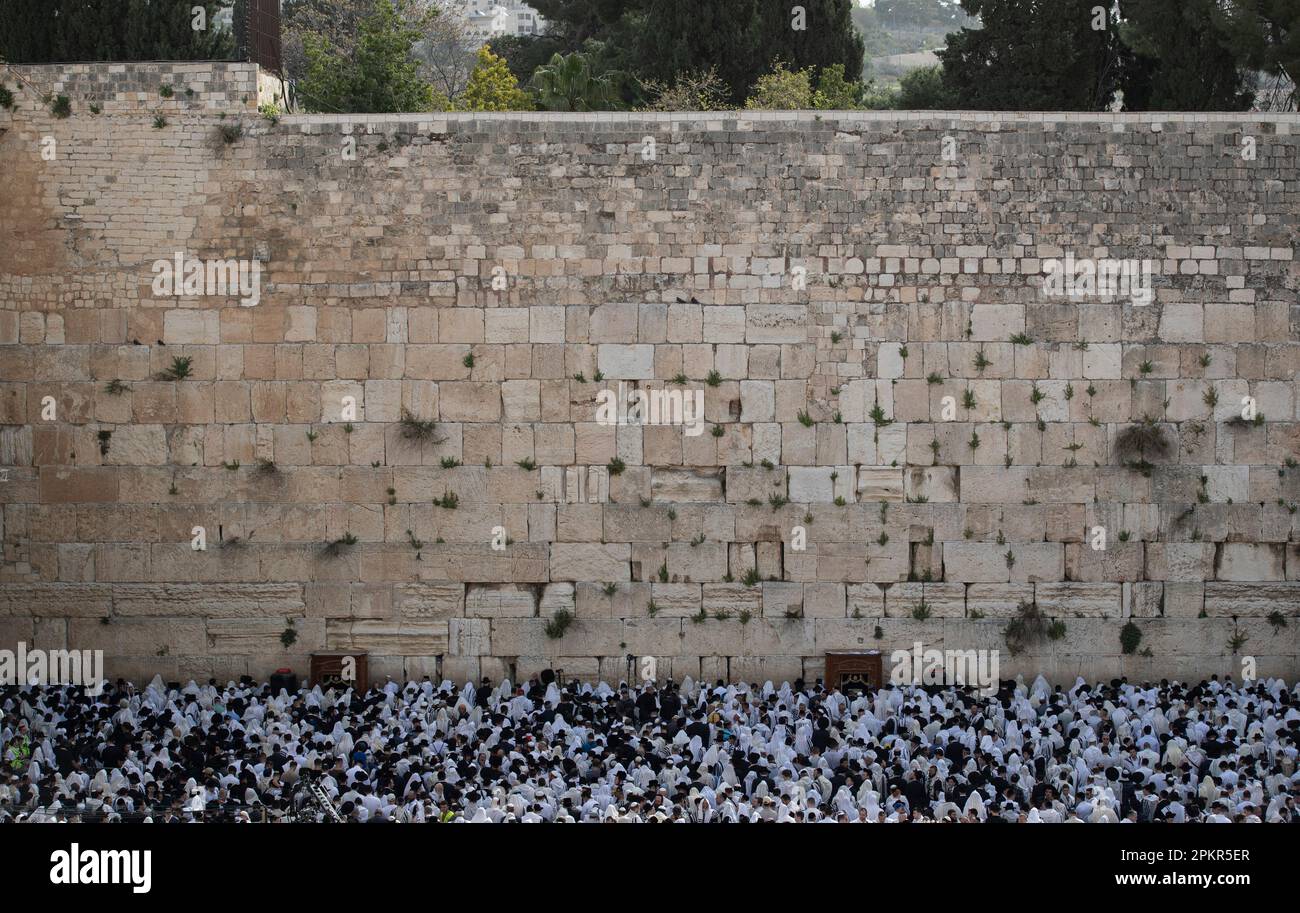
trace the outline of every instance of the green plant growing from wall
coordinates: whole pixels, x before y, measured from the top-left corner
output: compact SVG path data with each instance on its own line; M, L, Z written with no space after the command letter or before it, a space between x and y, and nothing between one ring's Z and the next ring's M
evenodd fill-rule
M192 374L192 356L175 356L172 361L171 365L158 373L155 378L162 381L181 381L186 379Z
M415 441L421 444L430 443L436 444L441 443L446 439L436 436L437 422L430 420L424 420L420 419L404 408L401 413L400 424L404 438Z
M1151 475L1152 465L1146 458L1150 455L1161 459L1171 451L1171 444L1163 429L1150 418L1144 418L1141 422L1125 427L1116 435L1115 444L1116 451L1129 467L1147 477Z
M454 510L458 508L459 501L458 496L454 491L449 490L444 493L442 497L433 501L433 505L440 508L450 510Z
M1022 601L1018 606L1016 614L1003 630L1004 640L1012 656L1017 656L1047 636L1048 623L1034 602Z
M358 540L356 536L350 532L346 532L343 536L326 544L324 552L331 557L336 557L341 555L346 550L357 544Z
M1120 643L1122 651L1125 655L1133 655L1137 650L1143 636L1139 627L1134 622L1129 621L1121 628L1120 635Z
M1234 619L1234 631L1228 642L1229 651L1233 654L1238 654L1248 641L1249 637L1237 627Z
M562 609L555 612L551 619L546 622L545 629L546 636L550 639L555 640L561 639L574 621L574 614L567 610Z

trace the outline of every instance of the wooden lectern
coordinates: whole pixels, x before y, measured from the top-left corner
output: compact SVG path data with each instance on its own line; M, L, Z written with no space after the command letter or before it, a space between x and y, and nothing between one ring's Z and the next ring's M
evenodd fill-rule
M318 651L310 653L310 684L325 687L329 685L350 685L356 690L364 690L369 686L368 667L368 653L364 651Z
M882 656L880 650L866 650L862 651L828 651L825 655L825 667L824 682L827 687L835 686L845 693L879 688L883 685Z

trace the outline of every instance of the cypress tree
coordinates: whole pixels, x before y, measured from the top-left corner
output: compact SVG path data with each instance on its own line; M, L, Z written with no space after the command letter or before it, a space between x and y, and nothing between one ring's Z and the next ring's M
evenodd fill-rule
M230 59L234 41L228 33L216 31L213 17L226 3L214 0L7 0L5 13L0 18L0 56L14 63L39 63L97 61ZM207 14L207 29L193 30L191 7L203 6Z

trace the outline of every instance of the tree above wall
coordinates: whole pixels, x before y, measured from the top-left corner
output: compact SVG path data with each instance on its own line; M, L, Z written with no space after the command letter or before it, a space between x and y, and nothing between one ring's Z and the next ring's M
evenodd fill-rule
M14 63L35 63L103 61L231 59L235 50L234 39L230 31L217 28L215 18L218 12L233 5L233 0L121 0L112 3L101 0L6 0L0 37L0 57ZM193 7L203 7L203 18L196 20ZM204 28L194 28L198 21Z

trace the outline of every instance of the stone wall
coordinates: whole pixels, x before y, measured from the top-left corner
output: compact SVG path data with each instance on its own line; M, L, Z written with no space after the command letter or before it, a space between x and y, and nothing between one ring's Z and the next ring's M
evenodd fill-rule
M268 81L255 64L238 62L204 62L160 61L147 63L91 63L56 66L13 65L4 69L0 78L17 96L21 111L31 113L48 104L46 97L67 96L73 113L82 116L149 113L168 116L190 112L227 113L256 111L260 85Z
M1247 655L1263 675L1299 672L1300 310L1300 119L1293 115L1128 115L821 113L288 116L276 123L255 114L240 65L215 66L198 103L175 102L157 127L158 84L202 85L193 66L23 68L30 84L74 86L71 117L58 118L26 87L0 126L0 466L4 467L0 641L105 650L110 674L190 678L305 668L312 649L368 650L373 675L522 676L550 666L584 677L625 677L628 655L656 657L659 675L760 679L819 675L827 649L1000 649L1002 674L1045 672L1050 678L1238 674ZM1151 303L1048 295L1043 270L1063 256L1151 261ZM228 295L175 298L155 293L153 265L176 256L256 260L262 279L255 307ZM598 393L621 387L703 394L703 429L598 422ZM1003 629L1029 603L1066 627L1011 657ZM1122 654L1119 631L1130 618L1144 635L1137 653ZM100 115L78 103L80 86L99 86ZM161 379L177 358L190 360L184 379ZM1149 450L1123 451L1137 427Z

